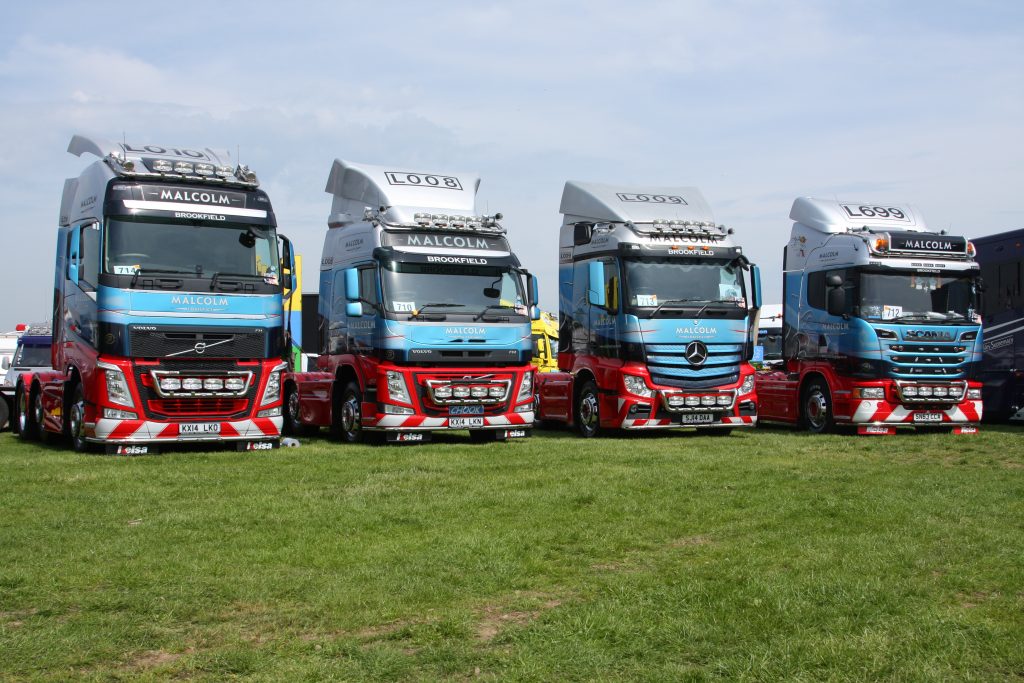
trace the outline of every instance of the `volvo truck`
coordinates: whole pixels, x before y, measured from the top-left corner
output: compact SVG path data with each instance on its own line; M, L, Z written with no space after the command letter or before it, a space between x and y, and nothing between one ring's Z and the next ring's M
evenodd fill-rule
M531 318L536 316L536 279L522 268L508 241L501 214L483 215L476 205L479 177L466 173L429 173L338 160L332 166L325 191L333 197L320 267L318 325L319 352L316 371L286 375L286 425L295 432L324 426L345 443L385 438L389 442L424 442L438 431L468 430L473 440L502 440L528 436L534 417Z
M911 205L846 202L830 199L797 198L791 206L792 233L784 251L783 296L783 367L757 377L760 419L798 425L816 434L845 426L863 434L894 434L898 427L934 427L974 434L982 415L982 387L974 377L982 356L982 338L978 305L979 273L972 244L964 237L929 230L919 211Z
M626 187L569 181L564 188L561 203L562 222L559 241L559 371L538 375L538 420L571 424L583 438L611 429L639 430L693 427L704 433L724 435L736 427L753 427L757 421L754 370L751 366L761 294L758 268L750 263L734 240L733 231L717 223L703 195L694 187Z
M53 296L53 341L50 370L21 374L16 387L15 417L20 435L27 439L64 437L79 452L96 445L117 453L146 453L167 444L228 441L249 449L273 448L279 442L282 419L281 374L283 366L282 286L291 286L290 244L276 233L276 219L269 200L251 169L234 163L226 150L122 143L75 135L68 146L70 154L97 156L77 177L65 180L58 227Z

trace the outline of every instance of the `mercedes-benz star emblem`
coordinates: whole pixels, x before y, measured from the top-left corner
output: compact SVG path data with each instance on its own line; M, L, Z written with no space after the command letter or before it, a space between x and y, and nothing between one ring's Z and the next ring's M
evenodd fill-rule
M686 346L684 355L690 364L696 366L700 366L707 360L708 354L707 346L702 341L692 341Z

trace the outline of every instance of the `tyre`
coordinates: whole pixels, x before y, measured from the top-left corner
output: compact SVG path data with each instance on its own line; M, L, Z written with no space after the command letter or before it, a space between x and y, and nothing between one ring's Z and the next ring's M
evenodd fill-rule
M331 432L334 437L344 442L351 443L362 443L365 439L365 434L361 427L361 407L362 397L358 386L355 382L350 382L343 387L340 399L335 401L332 416Z
M304 427L299 417L300 408L299 397L297 389L292 383L286 386L283 410L284 414L283 425L283 433L286 435L297 435L304 432Z
M32 387L26 392L24 385L20 385L17 392L17 399L19 426L18 430L20 438L30 441L36 441L40 439L42 430L41 423L42 406L37 387Z
M831 432L835 427L831 397L827 384L824 380L817 379L810 382L804 389L801 395L800 414L800 426L809 432L819 434Z
M580 388L575 405L575 426L579 435L585 438L592 438L598 435L600 431L599 397L596 383L588 379Z
M85 406L84 391L81 384L76 383L71 393L71 401L67 411L66 430L74 452L83 453L90 451L90 445L85 438Z

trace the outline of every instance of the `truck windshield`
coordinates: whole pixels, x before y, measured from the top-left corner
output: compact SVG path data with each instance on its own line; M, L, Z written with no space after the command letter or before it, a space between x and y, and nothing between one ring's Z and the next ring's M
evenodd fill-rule
M15 367L50 367L51 363L51 348L49 345L27 344L19 346L15 354L12 365Z
M277 284L278 276L277 240L275 230L265 226L237 224L218 224L201 221L169 221L165 219L131 218L111 218L106 224L103 272L119 275L130 275L149 272L211 277L216 274L261 277L269 284Z
M527 311L521 283L517 273L509 267L445 265L383 261L381 275L385 310L396 313L414 313L422 309L427 313L485 315L517 314L526 315Z
M741 267L735 262L702 260L698 261L684 260L677 258L662 258L660 259L630 260L625 263L626 280L624 293L628 298L628 304L635 308L666 309L682 306L689 308L706 305L712 306L745 307L744 286Z
M861 272L859 279L859 316L868 320L883 320L896 322L949 321L974 321L976 307L975 281L970 276L949 274L889 273Z

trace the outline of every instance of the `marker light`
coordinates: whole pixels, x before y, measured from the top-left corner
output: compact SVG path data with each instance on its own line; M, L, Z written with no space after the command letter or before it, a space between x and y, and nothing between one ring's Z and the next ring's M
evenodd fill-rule
M203 389L210 391L218 391L223 389L224 385L223 380L219 378L208 378L203 381Z
M221 177L231 177L234 173L234 169L232 167L225 165L220 165L216 167L216 174Z
M728 406L731 402L731 397L726 394L722 394L717 397L717 404L721 406Z
M716 401L716 397L711 395L700 396L701 406L711 406L715 405Z
M434 393L435 397L439 399L448 399L452 397L453 393L451 386L443 386L435 388Z
M168 173L173 172L174 168L173 163L167 160L158 159L151 161L150 166L152 171L160 173Z
M877 238L874 243L874 250L880 252L887 251L889 244L888 239L884 238Z
M212 176L215 172L215 168L213 164L205 163L198 163L194 165L196 175L205 176Z
M918 395L918 391L917 387L913 386L907 386L902 388L902 392L903 396L908 397L915 397Z
M184 390L191 391L198 391L202 390L203 384L202 380L197 378L187 378L182 380L182 384L181 385Z
M182 174L194 174L194 169L193 164L186 162L179 162L174 163L174 172Z
M487 397L488 393L488 388L485 386L475 386L471 388L471 396L474 398L483 398Z
M700 397L694 396L685 396L685 405L691 407L700 406Z
M489 397L494 398L504 398L505 394L505 388L500 385L494 385L489 388L488 393Z
M967 257L974 258L976 254L976 248L972 242L968 241L967 246Z
M453 396L456 398L466 398L470 397L470 388L467 386L457 386L453 388Z

